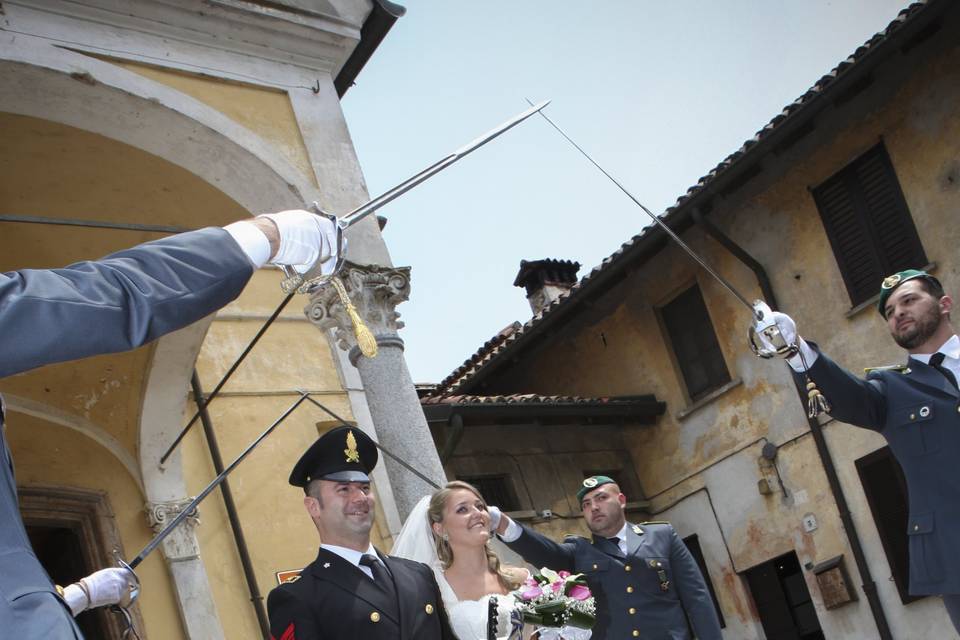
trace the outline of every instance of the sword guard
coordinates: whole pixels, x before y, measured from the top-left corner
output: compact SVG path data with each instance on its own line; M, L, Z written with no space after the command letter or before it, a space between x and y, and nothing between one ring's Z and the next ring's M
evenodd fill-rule
M752 305L754 312L754 321L748 331L748 343L755 355L767 359L776 356L786 359L796 355L800 349L796 343L788 344L782 335L769 306L763 300L755 300ZM767 348L761 339L760 334L769 343L773 345L773 349Z
M318 259L303 275L291 266L281 264L281 269L284 275L281 285L282 290L287 294L295 293L308 294L317 288L325 284L342 269L345 260L344 249L345 242L344 235L344 227L336 216L323 210L315 200L308 209L315 214L331 220L336 228L336 261L332 272L324 274L322 270L322 263Z

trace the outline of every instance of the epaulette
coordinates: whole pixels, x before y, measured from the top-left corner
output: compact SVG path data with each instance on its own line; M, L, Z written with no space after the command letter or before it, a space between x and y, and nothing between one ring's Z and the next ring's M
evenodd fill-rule
M590 539L580 535L576 534L564 534L563 538L565 542L574 542L578 539L590 542Z
M644 525L669 525L672 524L668 521L646 521L639 524Z
M875 367L864 368L864 375L867 375L872 372L877 371L891 371L905 374L910 373L910 368L905 364L899 364L897 365L891 365Z

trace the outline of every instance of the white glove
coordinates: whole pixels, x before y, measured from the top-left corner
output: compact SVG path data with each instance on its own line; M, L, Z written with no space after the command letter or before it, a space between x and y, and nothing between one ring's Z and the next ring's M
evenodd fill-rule
M497 506L489 505L486 507L490 517L490 532L496 532L499 525L502 517L502 512Z
M782 337L787 344L797 344L803 358L798 354L786 360L796 372L805 372L804 359L809 368L818 357L818 353L811 348L802 337L798 336L795 321L786 314L774 311L772 315ZM775 350L774 345L768 341L762 332L758 331L757 335L763 347L769 350Z
M128 607L135 599L139 592L139 582L132 570L125 568L108 568L96 572L64 588L64 597L74 616L85 610L108 605L118 604L123 607Z
M265 217L276 223L280 236L280 248L270 262L279 265L289 265L300 274L305 273L320 260L323 275L329 275L335 267L337 255L337 230L335 224L330 219L302 210L288 210L276 213L264 214L257 217ZM344 238L343 249L346 250L346 239Z

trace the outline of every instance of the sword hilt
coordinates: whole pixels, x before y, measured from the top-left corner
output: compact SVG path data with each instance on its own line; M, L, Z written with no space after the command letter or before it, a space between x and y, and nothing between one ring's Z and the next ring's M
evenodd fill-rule
M308 294L315 289L325 284L342 269L345 259L344 252L344 231L346 227L335 215L325 212L315 200L308 209L315 214L333 221L336 231L336 260L333 270L329 273L324 274L322 269L323 263L319 259L302 274L292 266L280 265L285 278L281 282L281 288L287 295L296 292L302 294Z

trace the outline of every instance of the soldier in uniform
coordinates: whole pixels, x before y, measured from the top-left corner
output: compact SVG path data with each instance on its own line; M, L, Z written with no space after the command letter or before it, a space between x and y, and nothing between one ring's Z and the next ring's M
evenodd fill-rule
M577 494L587 525L593 534L591 539L571 535L562 543L557 543L501 514L496 531L507 545L535 566L584 574L596 599L597 621L593 631L593 639L636 637L660 640L689 640L688 617L698 640L718 640L722 638L719 621L713 602L695 560L670 524L666 522L627 523L624 512L626 498L612 478L605 476L594 476L584 480Z
M365 639L454 640L433 571L425 564L383 554L374 548L370 541L375 503L368 475L378 462L377 447L366 434L354 427L343 426L331 430L318 439L297 462L289 478L290 484L305 489L304 504L320 535L321 543L317 559L296 575L270 592L267 603L273 640Z
M837 420L879 432L887 439L891 450L903 469L909 493L909 592L913 595L941 595L954 626L960 633L960 557L955 550L960 531L960 395L956 384L960 373L960 342L950 321L952 301L936 278L921 270L906 270L886 278L882 283L878 307L895 342L910 354L905 365L867 369L866 381L846 371L820 352L817 346L798 337L794 321L785 314L775 313L775 320L783 338L789 345L795 342L804 356L794 355L787 360L799 378L807 374L833 406L828 413ZM768 349L773 345L758 331Z

